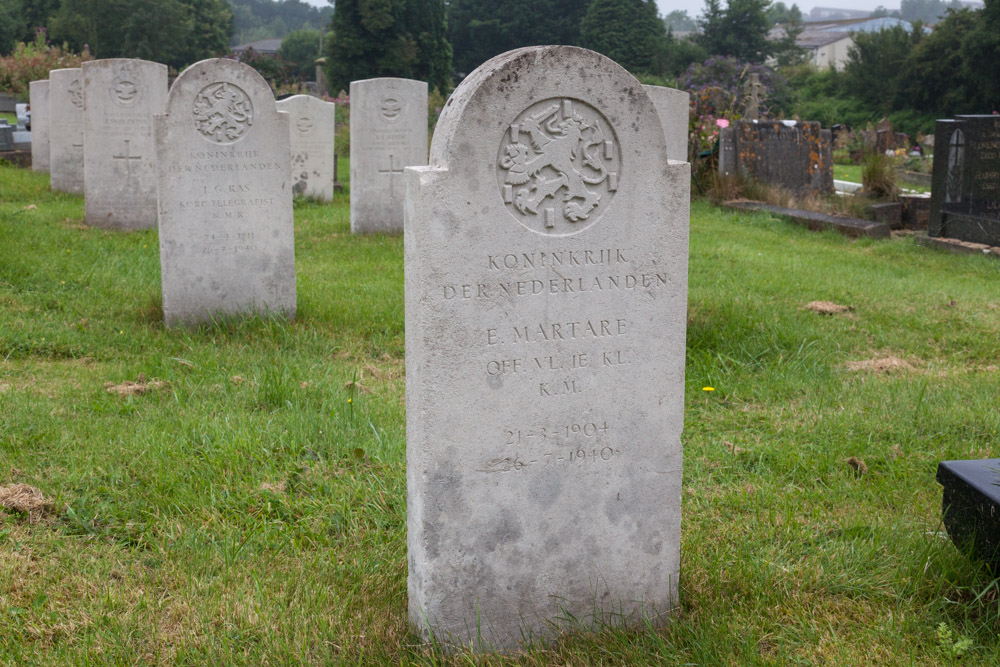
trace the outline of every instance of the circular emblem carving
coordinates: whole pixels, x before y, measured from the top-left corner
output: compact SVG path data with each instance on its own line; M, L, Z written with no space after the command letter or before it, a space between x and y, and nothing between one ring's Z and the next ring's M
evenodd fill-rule
M68 90L71 102L76 107L82 109L83 105L82 90L80 79L74 79L70 84Z
M397 121L401 116L403 112L403 104L401 99L391 95L383 99L379 109L382 117L386 122L393 123Z
M308 135L313 130L314 124L313 119L308 116L302 115L296 121L296 129L300 135Z
M501 141L497 161L497 178L501 194L508 210L515 219L528 229L545 235L564 236L578 233L596 222L614 199L621 169L621 151L613 128L600 111L580 100L553 98L534 103L519 115Z
M116 77L113 81L109 91L112 101L118 105L124 107L132 106L142 98L140 86L134 82L134 77L129 74L123 74Z
M204 87L194 100L193 113L197 130L212 142L225 145L235 143L245 136L253 121L253 106L249 97L242 89L228 82L217 82Z

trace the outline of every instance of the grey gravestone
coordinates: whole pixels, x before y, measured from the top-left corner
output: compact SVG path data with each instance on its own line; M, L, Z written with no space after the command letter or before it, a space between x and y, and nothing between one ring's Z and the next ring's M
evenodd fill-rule
M291 156L291 173L294 193L318 198L324 201L331 201L333 197L335 174L334 142L335 134L335 104L323 101L308 95L296 95L277 102L277 110L289 113Z
M0 151L8 152L14 150L13 127L9 125L7 119L0 119Z
M31 120L32 142L32 167L34 171L49 172L49 81L45 80L31 81L29 85Z
M663 131L653 103L635 78L605 56L573 46L523 48L495 57L468 76L454 92L436 127L429 167L406 169L405 280L409 606L411 624L447 643L511 649L525 639L550 637L575 618L586 627L605 618L631 624L667 612L675 605L678 585L690 164L668 161Z
M155 228L157 216L156 165L152 121L153 114L162 114L165 110L167 91L167 66L139 59L106 59L87 62L82 65L84 88L84 126L85 216L87 225L122 230Z
M725 175L740 172L749 178L770 185L779 186L799 196L806 196L833 192L832 136L830 130L823 130L818 122L802 121L748 121L738 120L731 126L731 132L721 131L719 172Z
M1000 459L942 461L939 465L936 480L943 485L943 520L950 536L957 547L983 561L995 572L1000 573Z
M1000 115L969 115L947 120L938 120L936 126L929 236L941 236L1000 247Z
M49 132L51 188L55 190L82 194L84 190L84 175L83 92L80 68L67 68L49 71Z
M378 78L352 82L350 86L351 113L350 178L350 213L352 233L401 232L403 225L403 168L409 166L427 165L428 131L427 86L425 82L396 78Z
M274 98L266 81L253 68L231 59L215 59L198 62L179 76L169 91L166 114L154 117L159 193L159 231L164 319L168 326L197 324L220 316L250 312L293 316L295 311L294 245L289 156L288 114L276 111Z
M661 121L667 144L667 155L669 159L686 162L688 158L688 148L690 105L690 96L688 92L661 86L649 85L643 85L656 107Z

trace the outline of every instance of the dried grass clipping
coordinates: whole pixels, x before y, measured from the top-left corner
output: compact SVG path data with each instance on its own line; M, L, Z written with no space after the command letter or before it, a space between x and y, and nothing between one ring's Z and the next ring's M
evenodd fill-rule
M821 314L828 315L840 314L851 311L853 308L850 306L846 306L827 301L812 301L805 306L805 309Z
M147 394L156 390L169 388L169 383L165 381L155 380L148 380L141 373L135 382L130 381L126 381L116 385L110 382L105 383L105 388L108 393L116 394L122 397Z
M913 370L913 366L908 362L894 356L883 357L860 361L850 362L846 363L846 368L850 371L870 371L882 373L904 372Z
M15 512L27 515L29 523L37 523L44 515L50 511L53 505L52 501L45 498L39 489L22 483L0 487L0 507L10 512Z

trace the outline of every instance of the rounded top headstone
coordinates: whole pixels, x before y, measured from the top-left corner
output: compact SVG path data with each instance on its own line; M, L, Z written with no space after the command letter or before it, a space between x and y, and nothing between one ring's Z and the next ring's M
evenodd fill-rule
M656 109L639 81L614 61L594 51L568 45L520 48L500 55L481 65L459 85L443 109L434 133L430 154L430 165L472 175L475 182L496 182L492 200L506 209L508 217L533 232L547 236L571 236L598 224L618 199L640 196L653 180L645 170L653 169L666 149L664 139L647 129L661 126Z
M269 111L254 104L254 100L273 99L273 94L267 81L252 67L231 59L219 58L203 60L191 66L177 78L170 90L167 105L167 115L172 117L189 116L191 132L200 135L208 145L228 146L238 144L251 132L257 118ZM279 112L271 103L270 116Z

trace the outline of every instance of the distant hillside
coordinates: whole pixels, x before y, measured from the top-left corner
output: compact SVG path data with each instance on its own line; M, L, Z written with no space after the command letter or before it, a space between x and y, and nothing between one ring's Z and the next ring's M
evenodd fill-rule
M282 38L293 30L312 29L326 31L329 27L332 5L318 9L299 0L230 0L234 17L234 34L232 40L232 46L268 38Z

